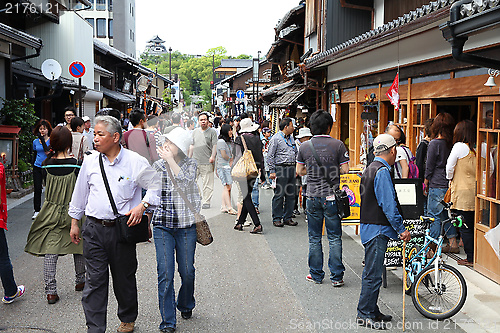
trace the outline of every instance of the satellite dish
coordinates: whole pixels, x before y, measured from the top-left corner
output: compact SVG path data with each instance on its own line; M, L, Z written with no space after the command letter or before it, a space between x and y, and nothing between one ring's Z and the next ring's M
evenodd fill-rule
M141 76L137 81L137 90L141 92L145 92L148 88L150 83L149 79L145 76Z
M52 81L52 80L56 80L61 76L62 72L62 68L61 66L56 60L52 59L46 59L42 64L41 68L42 74L43 72L44 77Z

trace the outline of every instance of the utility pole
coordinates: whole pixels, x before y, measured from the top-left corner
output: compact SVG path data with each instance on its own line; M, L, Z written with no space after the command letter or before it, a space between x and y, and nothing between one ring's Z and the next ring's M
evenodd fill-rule
M214 112L215 110L215 96L214 91L216 91L215 76L215 52L212 56L212 80L213 84L212 97L211 102L212 100L211 107L211 111Z
M256 119L258 120L260 115L259 110L259 104L258 95L259 91L260 75L260 55L261 51L258 51L257 70L257 79L256 98L257 109L256 114Z
M172 49L173 48L169 47L169 80L172 80L171 71L171 55Z

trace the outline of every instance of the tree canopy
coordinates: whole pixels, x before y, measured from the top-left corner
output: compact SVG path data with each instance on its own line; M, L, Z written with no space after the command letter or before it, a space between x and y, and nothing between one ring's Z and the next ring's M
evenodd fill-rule
M241 54L236 57L228 56L226 48L219 46L214 48L210 48L205 55L194 55L184 54L178 51L171 52L171 66L172 80L177 75L180 81L180 84L186 104L191 103L191 95L201 95L204 101L205 110L210 103L211 97L210 81L212 81L212 60L214 63L214 68L220 66L222 59L252 59L250 55ZM159 74L168 77L170 68L169 59L169 54L157 55L152 55L144 52L140 57L141 63L145 66L153 70L157 69Z

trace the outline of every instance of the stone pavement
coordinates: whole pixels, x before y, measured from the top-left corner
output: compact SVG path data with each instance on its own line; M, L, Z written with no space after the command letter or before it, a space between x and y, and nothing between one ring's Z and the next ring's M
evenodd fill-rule
M177 332L319 332L340 331L367 332L371 330L355 326L356 309L361 283L363 249L353 227L344 227L343 256L346 269L343 287L334 289L327 278L319 285L308 282L304 278L308 274L307 257L308 249L307 228L303 215L297 217L298 227L273 228L271 221L271 190L261 190L260 207L264 235L251 235L248 226L243 233L233 230L234 216L219 213L221 187L219 180L215 179L216 187L211 209L202 211L208 218L215 239L214 243L206 247L197 245L196 258L196 305L192 319L184 320L178 316ZM85 322L80 300L81 294L74 291L74 273L72 256L60 257L58 267L58 292L61 299L56 305L48 305L43 290L42 259L23 253L27 233L31 224L32 200L9 202L9 223L8 240L17 282L26 285L27 291L24 297L9 305L0 304L0 332L85 332ZM406 332L450 331L455 332L499 332L499 286L469 269L460 267L468 280L469 294L463 310L450 320L439 322L429 320L421 316L414 307L410 297L406 298ZM157 332L160 319L157 300L156 267L154 244L144 243L137 246L139 268L137 276L139 289L139 316L136 322L136 332ZM392 332L402 332L402 294L401 269L388 272L388 288L381 290L379 304L382 312L394 316ZM108 314L108 332L115 332L119 322L116 313L116 303L110 286ZM324 252L328 254L326 237L323 237ZM176 274L177 286L180 277ZM325 269L328 275L325 257Z

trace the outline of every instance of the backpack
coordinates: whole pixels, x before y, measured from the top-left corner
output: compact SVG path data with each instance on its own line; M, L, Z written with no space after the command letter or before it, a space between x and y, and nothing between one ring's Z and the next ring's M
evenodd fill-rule
M403 150L404 150L407 156L408 164L409 167L408 176L409 179L414 179L419 178L419 170L416 164L416 157L412 155L411 159L407 149L410 149L408 148L403 146ZM398 171L396 167L395 169L397 172L399 177L401 178L401 176Z

